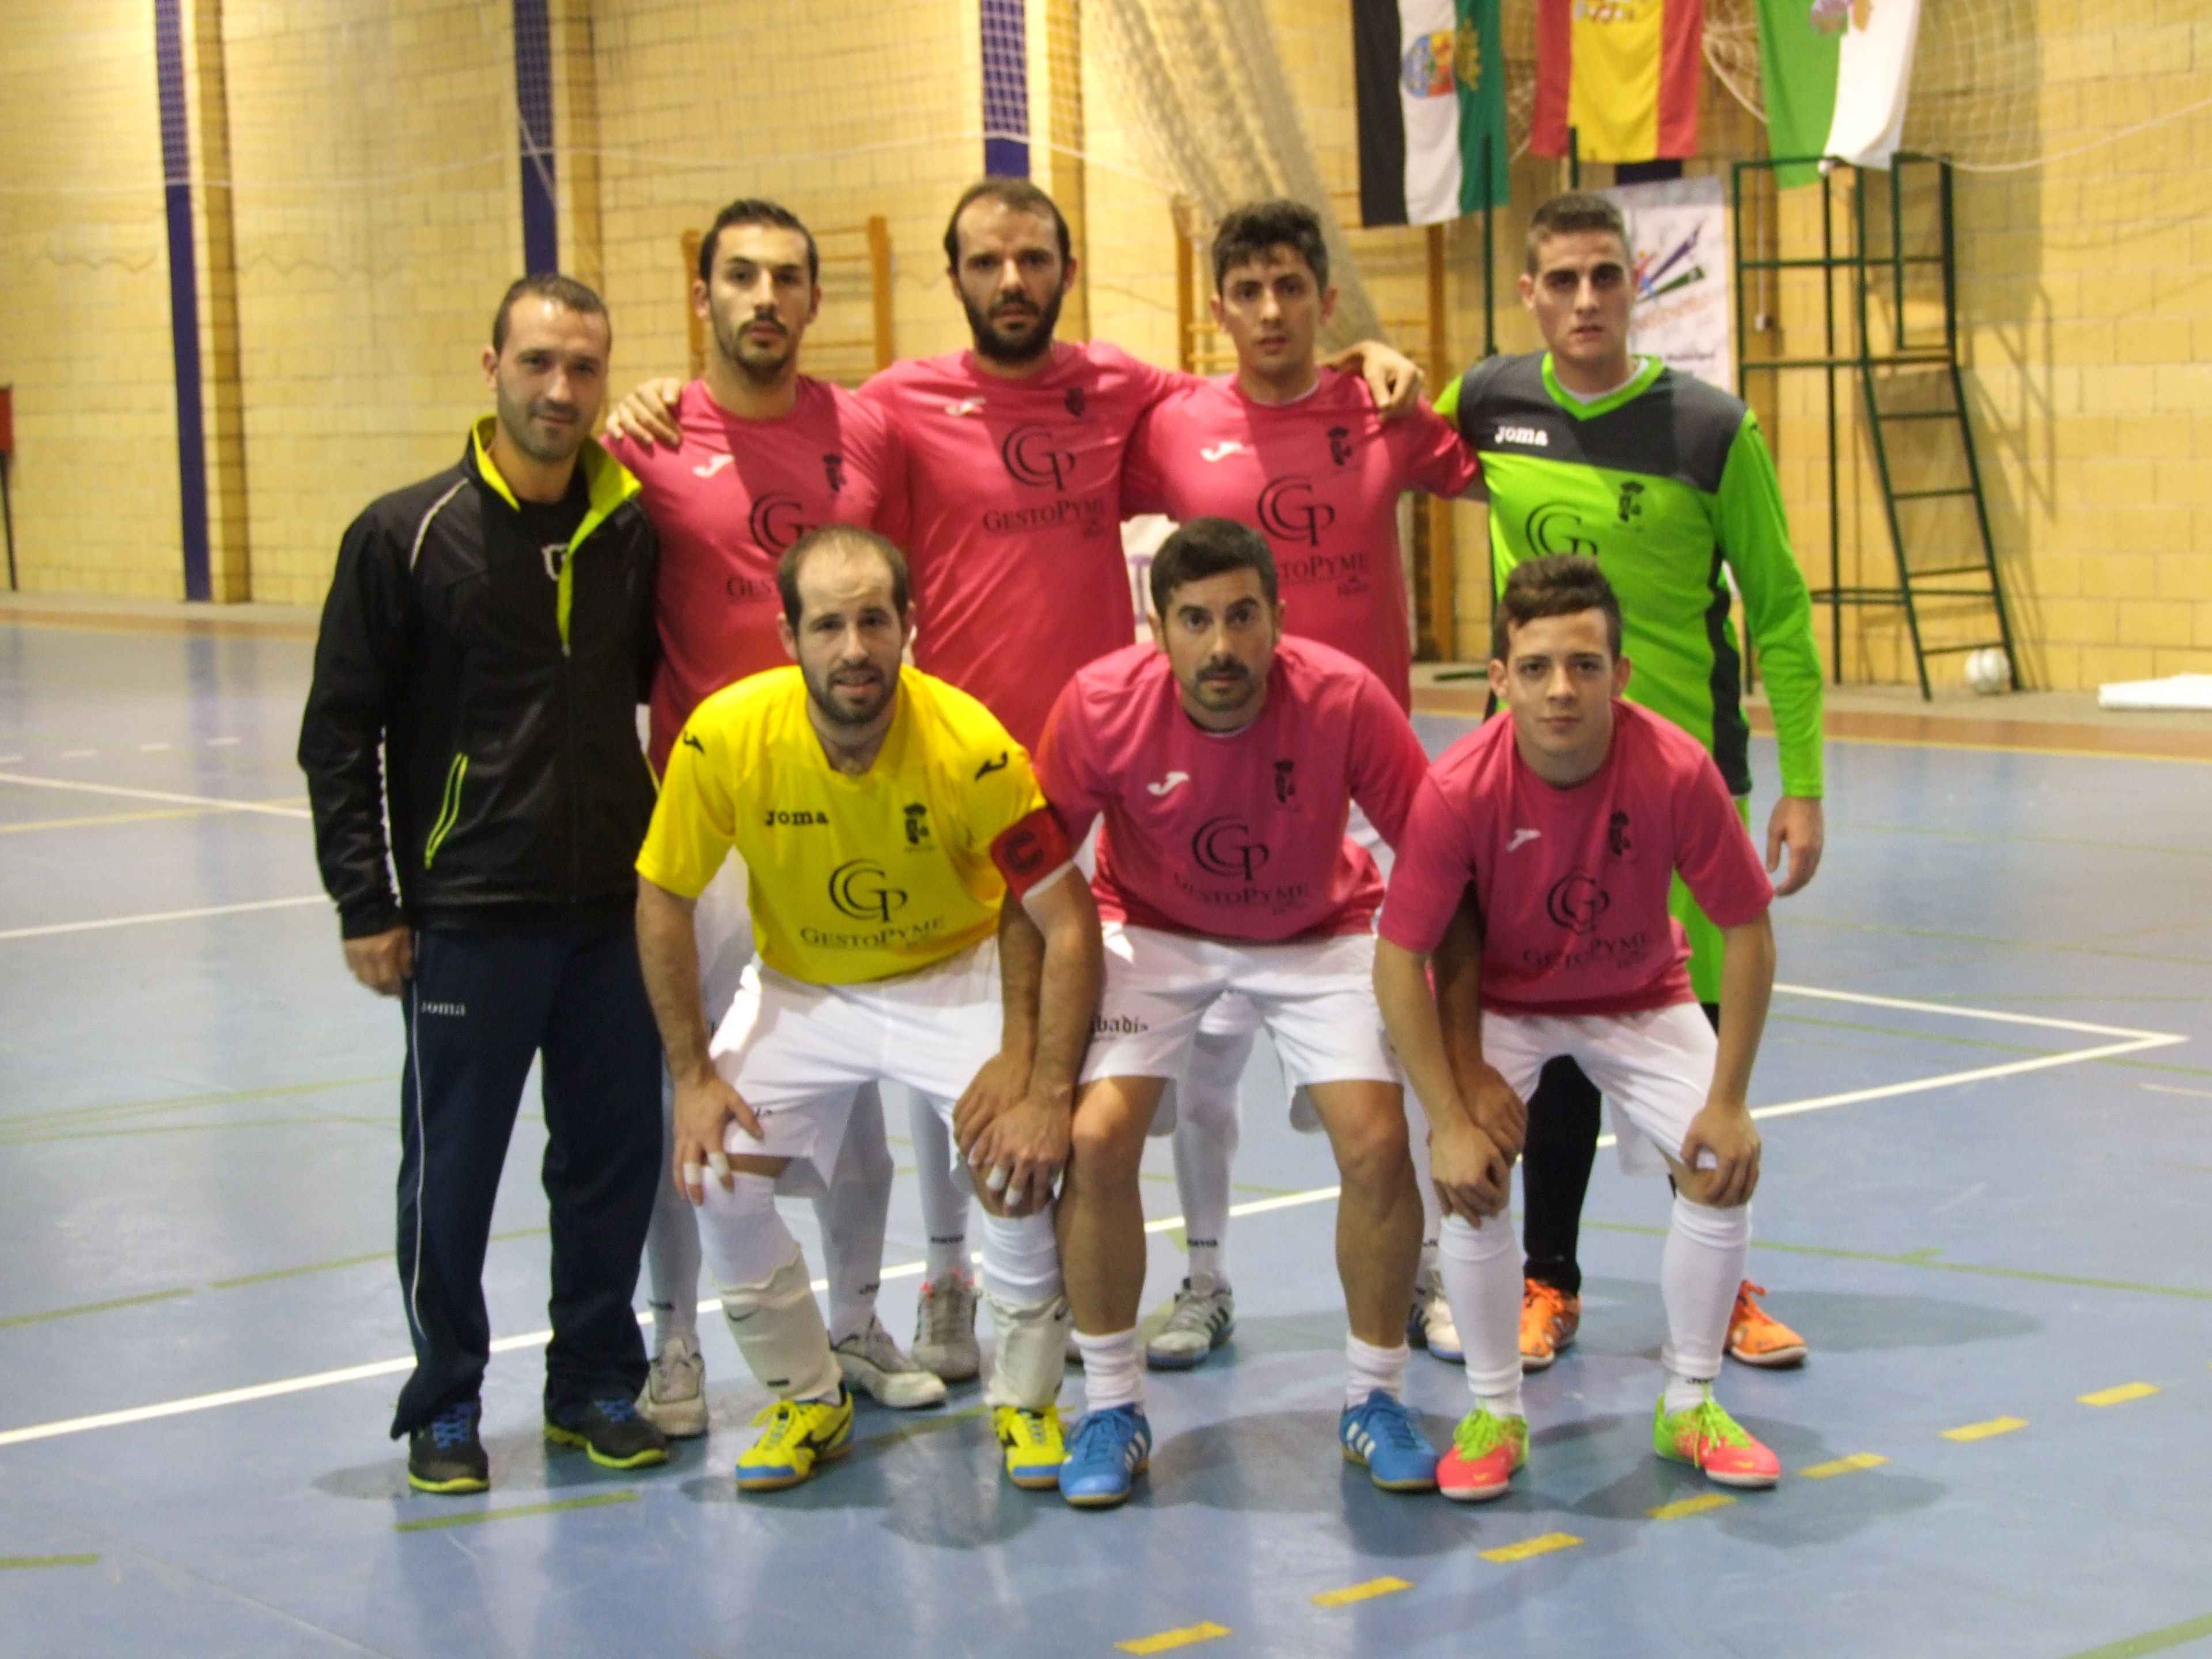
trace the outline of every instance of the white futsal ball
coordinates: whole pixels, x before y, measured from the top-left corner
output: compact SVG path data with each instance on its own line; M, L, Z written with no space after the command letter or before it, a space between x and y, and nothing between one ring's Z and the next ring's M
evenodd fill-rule
M1969 687L1978 694L1984 696L1995 695L2008 689L2010 684L2010 670L2007 655L2002 648L1991 647L1976 650L1966 657L1964 666L1964 678Z

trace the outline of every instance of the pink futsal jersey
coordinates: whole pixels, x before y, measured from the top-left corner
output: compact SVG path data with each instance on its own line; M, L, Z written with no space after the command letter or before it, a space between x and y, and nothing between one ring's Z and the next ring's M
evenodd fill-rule
M1150 928L1261 942L1366 932L1384 890L1371 856L1346 834L1350 802L1356 799L1387 842L1395 846L1428 763L1418 738L1382 683L1358 662L1319 642L1286 637L1279 644L1260 717L1235 733L1208 733L1188 718L1167 657L1149 644L1129 645L1082 670L1057 701L1035 761L1039 782L1074 845L1103 812L1094 887L1103 916Z
M917 603L916 664L981 699L1023 744L1033 748L1055 697L1080 666L1130 641L1135 627L1120 536L1123 453L1139 416L1182 378L1146 365L1103 341L1054 346L1050 365L1026 379L1005 379L982 371L969 351L894 364L868 382L861 394L890 414L909 459L908 518L890 533L905 546L913 567Z
M1321 641L1361 660L1388 686L1401 708L1410 707L1410 644L1396 524L1397 498L1409 489L1451 498L1466 490L1480 471L1477 459L1449 424L1425 406L1388 425L1378 417L1365 383L1358 374L1324 370L1316 390L1294 402L1274 406L1253 401L1231 380L1188 384L1154 408L1136 430L1124 475L1124 511L1161 512L1182 521L1200 515L1229 518L1262 530L1276 560L1288 631Z
M1566 789L1543 782L1519 757L1510 716L1495 717L1445 751L1422 785L1399 843L1379 932L1407 950L1426 954L1440 942L1469 884L1475 887L1484 922L1481 1002L1504 1012L1562 1015L1620 1014L1692 1001L1686 935L1667 909L1672 878L1678 869L1703 912L1723 929L1753 921L1769 907L1773 890L1738 810L1708 751L1686 732L1645 709L1615 699L1613 747L1598 773Z
M720 408L697 380L684 387L676 413L684 442L673 450L617 438L608 447L643 485L643 502L660 542L657 605L662 656L651 696L648 755L656 774L665 769L668 751L692 709L712 692L742 678L787 664L775 623L780 611L775 570L782 552L806 530L830 522L872 526L886 492L902 490L903 468L884 415L850 392L802 376L793 410L777 420L746 420Z

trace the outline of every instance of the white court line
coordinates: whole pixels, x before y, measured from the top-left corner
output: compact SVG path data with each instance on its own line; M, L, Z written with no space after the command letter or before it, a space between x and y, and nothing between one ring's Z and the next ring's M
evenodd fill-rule
M1755 1120L1789 1115L1876 1099L1890 1098L2185 1042L2186 1036L2098 1026L2051 1018L1778 985L1789 994L1969 1018L2128 1036L2125 1042L1891 1085L1753 1109ZM96 1430L162 1419L406 1371L415 1364L410 1357L302 1376L258 1385L0 1431L0 1448ZM1232 1206L1230 1217L1239 1218L1335 1200L1341 1188L1332 1186ZM494 1340L489 1346L493 1354L543 1346L552 1335L549 1329ZM884 1269L883 1280L920 1275L927 1264L914 1261ZM1183 1224L1177 1215L1146 1223L1146 1234L1169 1231ZM702 1300L699 1311L712 1312L720 1304ZM816 1280L812 1288L821 1292L827 1281ZM1605 1135L1598 1144L1612 1145L1614 1138Z
M283 898L12 929L0 931L0 940L43 937L143 924L209 917L331 902L325 895L317 894Z
M0 772L0 783L107 795L308 820L313 816L309 809L168 792L88 783Z

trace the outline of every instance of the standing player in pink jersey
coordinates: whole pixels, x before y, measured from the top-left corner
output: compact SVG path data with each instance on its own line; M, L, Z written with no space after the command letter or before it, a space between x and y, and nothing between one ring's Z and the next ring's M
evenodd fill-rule
M1510 719L1492 720L1449 749L1429 775L1409 815L1381 922L1374 983L1391 1036L1431 1122L1434 1177L1446 1207L1441 1269L1464 1344L1473 1404L1437 1475L1447 1497L1473 1501L1500 1496L1528 1455L1520 1348L1521 1264L1505 1207L1539 1072L1553 1058L1570 1055L1608 1100L1626 1172L1673 1175L1676 1190L1660 1273L1668 1324L1664 1390L1654 1414L1654 1451L1729 1486L1772 1486L1779 1463L1711 1397L1747 1252L1762 1146L1746 1097L1775 974L1771 883L1714 760L1690 734L1620 696L1629 678L1619 602L1595 560L1547 555L1517 566L1501 591L1490 680ZM1447 1045L1426 967L1472 885L1480 908L1480 1024ZM1699 1009L1687 973L1688 942L1667 906L1676 872L1725 937L1718 1038Z
M694 708L712 691L783 663L776 570L781 555L807 530L828 522L870 525L885 497L904 490L902 456L880 414L847 392L799 374L800 344L820 306L817 249L802 222L775 203L743 198L721 210L702 242L692 300L712 336L704 375L681 389L675 412L685 442L661 448L614 436L608 447L638 478L663 550L655 595L662 656L651 696L648 755L656 776L665 774L671 747ZM817 1206L830 1289L830 1334L848 1382L894 1407L927 1406L944 1398L943 1382L902 1355L874 1315L893 1165L884 1133L880 1102L872 1085L859 1097L829 1192ZM654 1328L653 1365L639 1408L667 1434L703 1435L708 1417L696 1321L702 1249L695 1214L665 1171L645 1249ZM702 897L695 917L702 988L712 1025L730 1006L753 943L742 861L731 860Z
M1213 234L1214 317L1237 353L1234 378L1187 385L1152 408L1133 437L1124 474L1124 512L1160 512L1180 520L1217 515L1255 526L1268 538L1284 593L1287 631L1330 645L1364 663L1409 709L1411 647L1396 524L1397 501L1408 489L1456 497L1475 483L1480 465L1453 427L1424 406L1386 423L1358 378L1321 367L1315 342L1335 308L1321 220L1301 203L1273 200L1235 210ZM1224 1244L1237 1139L1239 1090L1260 1023L1248 1001L1231 995L1209 1008L1176 1091L1174 1157L1189 1252L1189 1272L1164 1326L1147 1342L1147 1363L1159 1370L1199 1365L1234 1330L1235 1311ZM1457 1358L1456 1339L1432 1270L1441 1214L1425 1174L1426 1139L1412 1143L1424 1201L1423 1258L1408 1330L1439 1357ZM1381 862L1389 857L1371 826L1355 814L1352 832Z
M1371 856L1346 833L1352 802L1394 842L1427 766L1422 745L1380 679L1353 659L1320 643L1284 636L1276 574L1266 540L1248 526L1200 517L1170 535L1151 567L1155 646L1133 644L1082 670L1057 702L1037 757L1037 779L1073 842L1103 813L1094 888L1105 923L1106 987L1073 1120L1073 1146L1059 1208L1061 1259L1085 1370L1087 1413L1072 1435L1060 1489L1079 1508L1124 1502L1151 1449L1135 1325L1146 1256L1138 1169L1148 1127L1208 1007L1225 994L1249 998L1274 1039L1291 1087L1310 1092L1341 1170L1336 1256L1348 1308L1351 1382L1339 1431L1345 1454L1389 1490L1432 1489L1437 1458L1397 1397L1408 1354L1402 1324L1416 1270L1421 1217L1399 1079L1372 995L1373 917L1383 888Z
M1152 368L1103 340L1073 344L1054 339L1062 303L1079 274L1066 221L1050 196L1024 179L993 178L969 187L955 204L944 236L948 281L970 325L971 349L892 365L861 390L889 415L908 458L908 496L887 504L875 527L908 550L916 589L915 664L981 700L1025 748L1034 749L1054 699L1082 665L1131 641L1135 623L1120 538L1124 454L1141 414L1194 378ZM967 1197L951 1176L951 1149L939 1117L915 1100L909 1115L928 1249L914 1358L947 1381L976 1376L975 1294L968 1270ZM1407 358L1370 342L1339 359L1359 361L1376 404L1392 418L1415 408L1420 377ZM656 443L680 441L667 412L677 383L660 380L639 387L618 408L617 424Z

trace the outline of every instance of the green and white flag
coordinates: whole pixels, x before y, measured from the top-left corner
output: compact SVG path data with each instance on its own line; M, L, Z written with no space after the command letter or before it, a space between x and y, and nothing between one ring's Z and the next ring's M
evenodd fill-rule
M1771 155L1780 157L1830 157L1857 166L1887 168L1900 144L1921 7L1919 0L1759 0L1763 96ZM1778 181L1784 187L1809 182L1818 175L1811 162L1780 169Z
M1510 155L1505 125L1504 64L1498 0L1353 0L1352 13L1363 226L1433 223L1507 203Z

